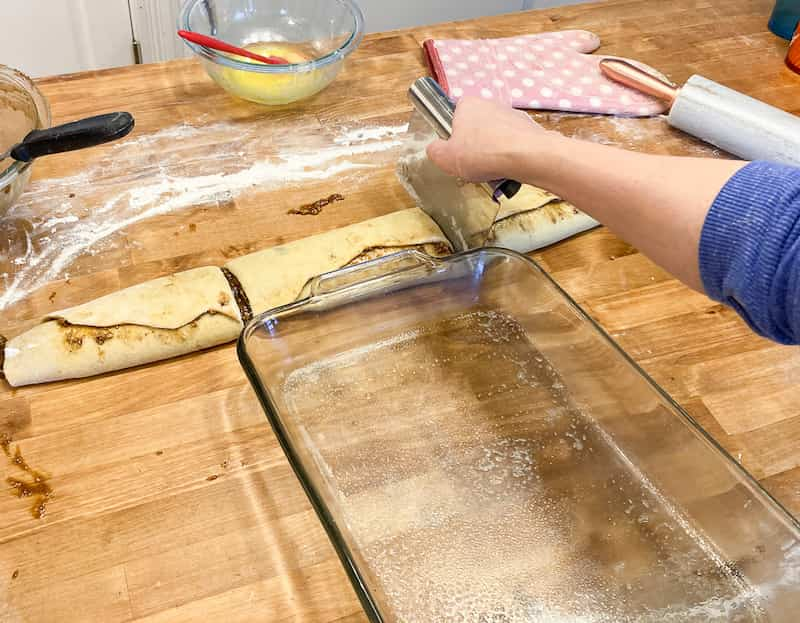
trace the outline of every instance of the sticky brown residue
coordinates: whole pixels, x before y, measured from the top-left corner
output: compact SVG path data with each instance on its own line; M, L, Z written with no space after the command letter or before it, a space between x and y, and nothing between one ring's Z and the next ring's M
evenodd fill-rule
M71 325L67 325L64 335L64 341L67 348L70 352L76 352L83 346L83 335L78 331L74 329Z
M48 298L51 303L53 303L55 299L57 294L56 291L52 291L48 297Z
M197 226L195 223L191 223L189 226L189 231L193 233L196 232L197 228Z
M94 340L98 345L102 345L107 341L113 339L113 334L110 329L106 329L95 334L94 336Z
M335 193L323 198L319 199L311 203L301 205L297 208L290 209L286 214L297 215L316 215L320 214L323 208L328 205L337 201L343 201L345 196Z
M227 281L232 291L241 316L244 323L249 322L253 316L251 304L239 280L229 269L222 267L221 270Z
M199 325L199 321L202 316L212 316L219 313L215 310L208 310L205 314L175 329L163 328L132 324L124 324L105 327L99 327L76 324L72 324L62 319L55 319L61 328L64 343L68 352L78 352L86 342L94 341L98 347L102 346L113 339L127 345L154 339L164 345L179 344L195 338ZM98 348L97 353L101 360L105 355L104 351Z
M33 502L31 509L31 515L38 520L45 516L48 504L54 495L52 488L48 483L50 476L31 467L23 457L18 444L12 453L11 440L7 435L0 435L0 447L13 466L25 474L25 478L7 477L6 482L11 488L13 494L20 498L32 498Z
M138 343L152 335L162 343L167 344L184 342L188 338L190 333L198 327L197 319L177 329L165 329L126 324L107 327L96 327L84 325L71 324L61 319L56 320L63 329L64 342L69 352L77 352L83 345L85 341L91 340L100 346L113 339L128 344ZM97 354L102 355L101 349Z
M99 346L115 338L126 342L141 341L143 337L153 330L137 325L118 325L107 327L97 327L70 323L62 319L57 319L58 324L63 328L64 340L69 352L78 352L86 340L92 340Z
M226 306L230 302L230 298L227 293L223 292L219 293L218 301L221 307L222 306Z
M569 203L562 201L553 201L539 208L549 217L550 221L554 224L572 215L578 214L577 209Z
M247 244L235 245L230 245L220 250L224 258L234 258L244 254L256 251L258 247L256 243L249 243ZM283 244L283 238L278 236L274 244L278 245Z

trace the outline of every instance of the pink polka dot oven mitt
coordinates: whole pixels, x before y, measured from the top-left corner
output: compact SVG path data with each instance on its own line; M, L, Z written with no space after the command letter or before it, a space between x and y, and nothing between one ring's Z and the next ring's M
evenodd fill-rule
M600 72L599 63L605 56L589 54L600 46L599 36L587 31L571 30L497 39L457 40L426 40L423 45L434 77L454 101L467 94L508 103L516 108L523 108L636 116L649 116L663 113L667 108L663 102L608 79ZM630 61L655 74L655 70L638 62Z

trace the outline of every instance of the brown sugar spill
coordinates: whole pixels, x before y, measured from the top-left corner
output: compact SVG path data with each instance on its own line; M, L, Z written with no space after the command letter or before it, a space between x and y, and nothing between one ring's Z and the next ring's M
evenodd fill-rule
M50 476L31 467L23 457L18 444L12 453L11 446L11 439L6 435L1 435L0 440L0 446L12 465L27 475L29 479L10 477L6 478L6 482L12 489L12 493L21 498L33 498L33 503L30 510L33 517L40 519L45 516L48 504L53 496L53 489L48 483Z
M344 200L344 196L338 193L334 193L324 198L319 199L311 203L301 205L297 208L290 209L286 214L301 215L316 215L320 214L323 208L328 205L335 202Z

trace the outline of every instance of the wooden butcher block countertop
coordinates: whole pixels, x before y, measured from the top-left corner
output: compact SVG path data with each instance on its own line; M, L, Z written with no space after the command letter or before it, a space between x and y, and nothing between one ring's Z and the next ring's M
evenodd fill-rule
M800 112L800 78L783 67L786 43L766 31L770 0L615 0L600 3L508 15L367 36L332 86L306 103L271 109L234 99L214 85L194 59L40 80L57 122L106 111L128 110L136 116L136 131L121 143L36 162L32 186L0 225L1 333L14 336L44 314L169 272L226 261L236 256L413 205L394 177L396 135L411 111L404 92L413 79L426 73L420 42L431 37L496 37L572 28L591 29L602 38L602 52L633 57L657 67L679 84L696 72L795 113ZM30 499L15 498L10 487L0 489L0 621L366 621L337 557L279 447L237 361L233 344L205 352L102 377L12 390L0 384L0 432L11 437L31 467L49 474L53 495L42 519L32 517ZM684 287L606 230L600 228L533 255L629 354L792 512L800 515L800 351L754 337L733 312ZM537 120L566 134L646 152L716 156L713 150L669 128L663 119L618 119L537 113ZM289 210L335 192L345 196L316 216L289 215ZM1 454L3 480L21 473Z

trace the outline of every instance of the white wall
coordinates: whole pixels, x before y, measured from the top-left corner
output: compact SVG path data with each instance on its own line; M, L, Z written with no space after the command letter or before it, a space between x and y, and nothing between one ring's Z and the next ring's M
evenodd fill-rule
M0 39L0 63L20 69L33 77L126 65L134 62L130 24L132 18L137 38L141 43L143 62L154 62L189 55L189 51L175 35L176 17L183 0L63 0L0 0L0 22L3 26L3 35ZM582 2L587 0L357 0L365 15L367 32L371 32L510 12L531 8L540 8Z
M522 10L525 0L356 0L364 13L367 33L455 20L459 20L488 15L493 15Z
M466 19L483 16L494 15L527 9L541 8L585 2L590 0L356 0L364 13L367 32L373 32L450 21Z
M0 22L4 28L0 41L0 63L14 67L34 77L131 64L133 60L127 0L0 0Z

